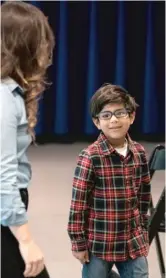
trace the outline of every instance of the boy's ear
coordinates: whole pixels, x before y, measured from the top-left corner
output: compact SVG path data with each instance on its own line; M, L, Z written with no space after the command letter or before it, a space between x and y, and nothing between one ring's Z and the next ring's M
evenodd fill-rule
M130 124L132 125L135 119L136 113L134 111L131 115L130 113Z
M94 124L100 131L101 127L100 129L100 123L98 118L92 118Z

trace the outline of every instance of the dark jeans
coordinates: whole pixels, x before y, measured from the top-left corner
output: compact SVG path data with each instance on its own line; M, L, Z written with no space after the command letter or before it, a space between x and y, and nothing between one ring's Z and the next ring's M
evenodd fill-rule
M23 260L19 251L18 243L8 227L1 226L1 278L25 278L23 274L25 269L25 265ZM22 199L26 206L26 209L28 206L28 194L27 190L20 190L20 192ZM46 268L35 278L50 278Z

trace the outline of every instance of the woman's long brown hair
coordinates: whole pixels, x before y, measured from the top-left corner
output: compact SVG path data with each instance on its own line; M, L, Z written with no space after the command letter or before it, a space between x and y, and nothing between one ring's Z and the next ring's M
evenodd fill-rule
M34 128L37 122L38 101L46 86L46 71L48 67L52 62L52 54L55 42L53 33L46 17L38 8L30 4L18 1L5 2L1 7L1 79L9 77L13 79L23 88L25 96L25 105L27 113L28 124L28 128L31 134L34 136Z

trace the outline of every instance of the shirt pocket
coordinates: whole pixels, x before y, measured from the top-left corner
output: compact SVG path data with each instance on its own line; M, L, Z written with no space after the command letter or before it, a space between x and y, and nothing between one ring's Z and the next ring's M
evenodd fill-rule
M133 167L133 171L132 176L134 187L136 195L139 189L141 184L142 172L142 164L137 164Z
M134 178L140 180L141 179L142 171L142 164L136 164L133 169L133 172Z

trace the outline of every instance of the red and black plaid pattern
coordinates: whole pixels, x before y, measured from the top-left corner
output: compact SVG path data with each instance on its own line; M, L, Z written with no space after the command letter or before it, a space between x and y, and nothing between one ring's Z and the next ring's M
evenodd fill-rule
M82 251L88 249L96 256L108 261L122 261L126 260L130 257L134 259L139 256L147 256L149 247L147 227L147 213L151 196L150 178L147 161L144 149L141 145L133 141L127 135L129 150L125 158L116 152L114 148L110 146L107 139L102 132L95 143L91 145L80 153L75 171L73 183L71 204L68 227L68 231L72 244L72 250L77 251Z

